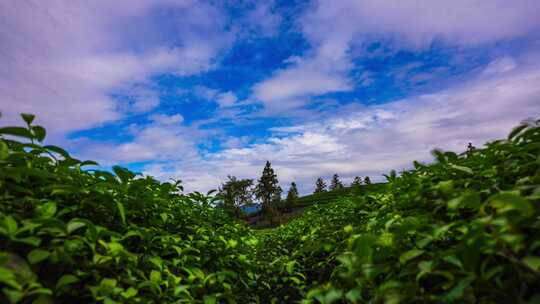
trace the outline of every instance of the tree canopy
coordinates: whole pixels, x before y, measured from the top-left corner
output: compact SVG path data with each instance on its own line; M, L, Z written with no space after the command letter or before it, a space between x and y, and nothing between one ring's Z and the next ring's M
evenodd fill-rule
M222 199L223 205L226 211L233 214L237 216L240 214L240 207L253 203L252 198L252 193L253 179L238 179L234 176L228 176L228 181L222 184L219 190L219 194Z
M314 193L318 193L327 191L326 188L327 186L325 182L322 178L323 177L319 177L316 181Z
M267 161L262 173L261 178L259 179L254 191L255 197L261 202L263 210L268 211L273 210L274 205L280 201L281 197L282 190L280 186L276 175L269 161Z
M297 200L299 195L297 187L295 182L292 182L290 186L289 190L287 194L286 201L286 205L289 206L293 205L296 201Z
M344 187L343 184L340 179L338 174L334 174L331 181L330 188L331 191L334 190L340 189Z
M371 184L371 181L369 176L366 176L364 179L364 184L368 185Z
M361 185L362 183L362 178L360 176L356 176L351 184L352 187L356 187Z

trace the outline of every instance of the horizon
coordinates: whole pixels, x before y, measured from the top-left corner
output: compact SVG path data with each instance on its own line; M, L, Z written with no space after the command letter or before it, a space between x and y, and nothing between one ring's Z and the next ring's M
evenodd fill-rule
M77 158L97 160L105 169L117 164L164 181L173 178L182 180L186 191L206 191L217 188L229 175L257 180L267 160L271 162L285 193L292 181L296 182L301 195L312 193L317 176L329 180L336 172L347 185L356 176L370 176L373 182L384 181L382 174L411 168L414 160L425 162L432 160L431 151L436 148L463 153L469 142L478 147L489 141L506 137L512 128L525 119L540 117L540 19L535 15L540 9L539 1L455 1L451 2L403 1L396 5L375 1L233 1L222 4L206 1L79 1L4 1L0 6L0 126L22 124L19 113L36 114L35 123L43 125L48 131L47 143L64 146Z

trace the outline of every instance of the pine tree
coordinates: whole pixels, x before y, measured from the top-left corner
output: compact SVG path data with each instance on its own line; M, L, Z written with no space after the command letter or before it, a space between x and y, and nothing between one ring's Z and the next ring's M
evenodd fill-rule
M331 191L343 188L344 187L338 175L339 174L334 174L331 181L330 190Z
M366 176L364 179L364 184L369 185L371 184L371 181L369 177L370 176Z
M351 184L351 187L358 187L362 184L362 180L360 176L356 176Z
M259 179L254 191L256 198L260 200L264 211L267 212L271 211L276 204L281 200L281 194L282 190L280 186L278 181L277 176L274 172L269 161L267 161L265 166L263 170L261 178Z
M327 191L326 188L327 186L323 179L320 176L316 181L316 183L314 193L326 192Z
M290 207L290 206L294 205L298 197L299 196L297 187L295 182L292 182L289 189L286 199L286 207Z

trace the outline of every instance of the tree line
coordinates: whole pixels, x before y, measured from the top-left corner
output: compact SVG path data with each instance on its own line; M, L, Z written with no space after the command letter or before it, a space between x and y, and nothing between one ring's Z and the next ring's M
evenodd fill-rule
M237 217L241 215L243 206L249 206L254 204L256 199L260 203L263 213L269 215L273 214L279 210L283 211L291 208L295 203L299 196L298 189L295 182L291 182L285 199L281 199L283 191L279 184L277 176L269 161L267 161L260 177L256 182L252 179L239 179L234 176L229 175L227 180L219 187L218 194L221 199L220 206L224 208L227 212ZM314 194L328 191L332 191L344 188L344 185L338 174L334 174L328 188L326 183L322 177L316 178ZM350 186L355 187L365 184L368 185L372 183L368 175L363 178L356 176Z

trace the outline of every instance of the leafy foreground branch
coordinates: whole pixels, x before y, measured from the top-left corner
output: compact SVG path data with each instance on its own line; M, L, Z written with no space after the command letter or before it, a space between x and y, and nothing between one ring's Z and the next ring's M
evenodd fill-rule
M538 123L517 127L508 139L489 143L484 149L471 149L463 154L435 151L437 162L429 165L415 163L415 168L398 176L393 172L388 177L389 182L385 192L342 198L333 203L312 207L303 216L275 230L253 231L230 217L221 209L211 207L215 198L196 193L188 195L181 194L181 184L161 183L149 177L141 178L123 168L115 167L113 172L81 169L95 163L76 160L59 147L41 145L46 129L32 125L33 116L25 114L26 128L10 127L0 130L0 303L80 303L93 302L116 303L260 303L435 302L531 303L540 300L540 130Z

